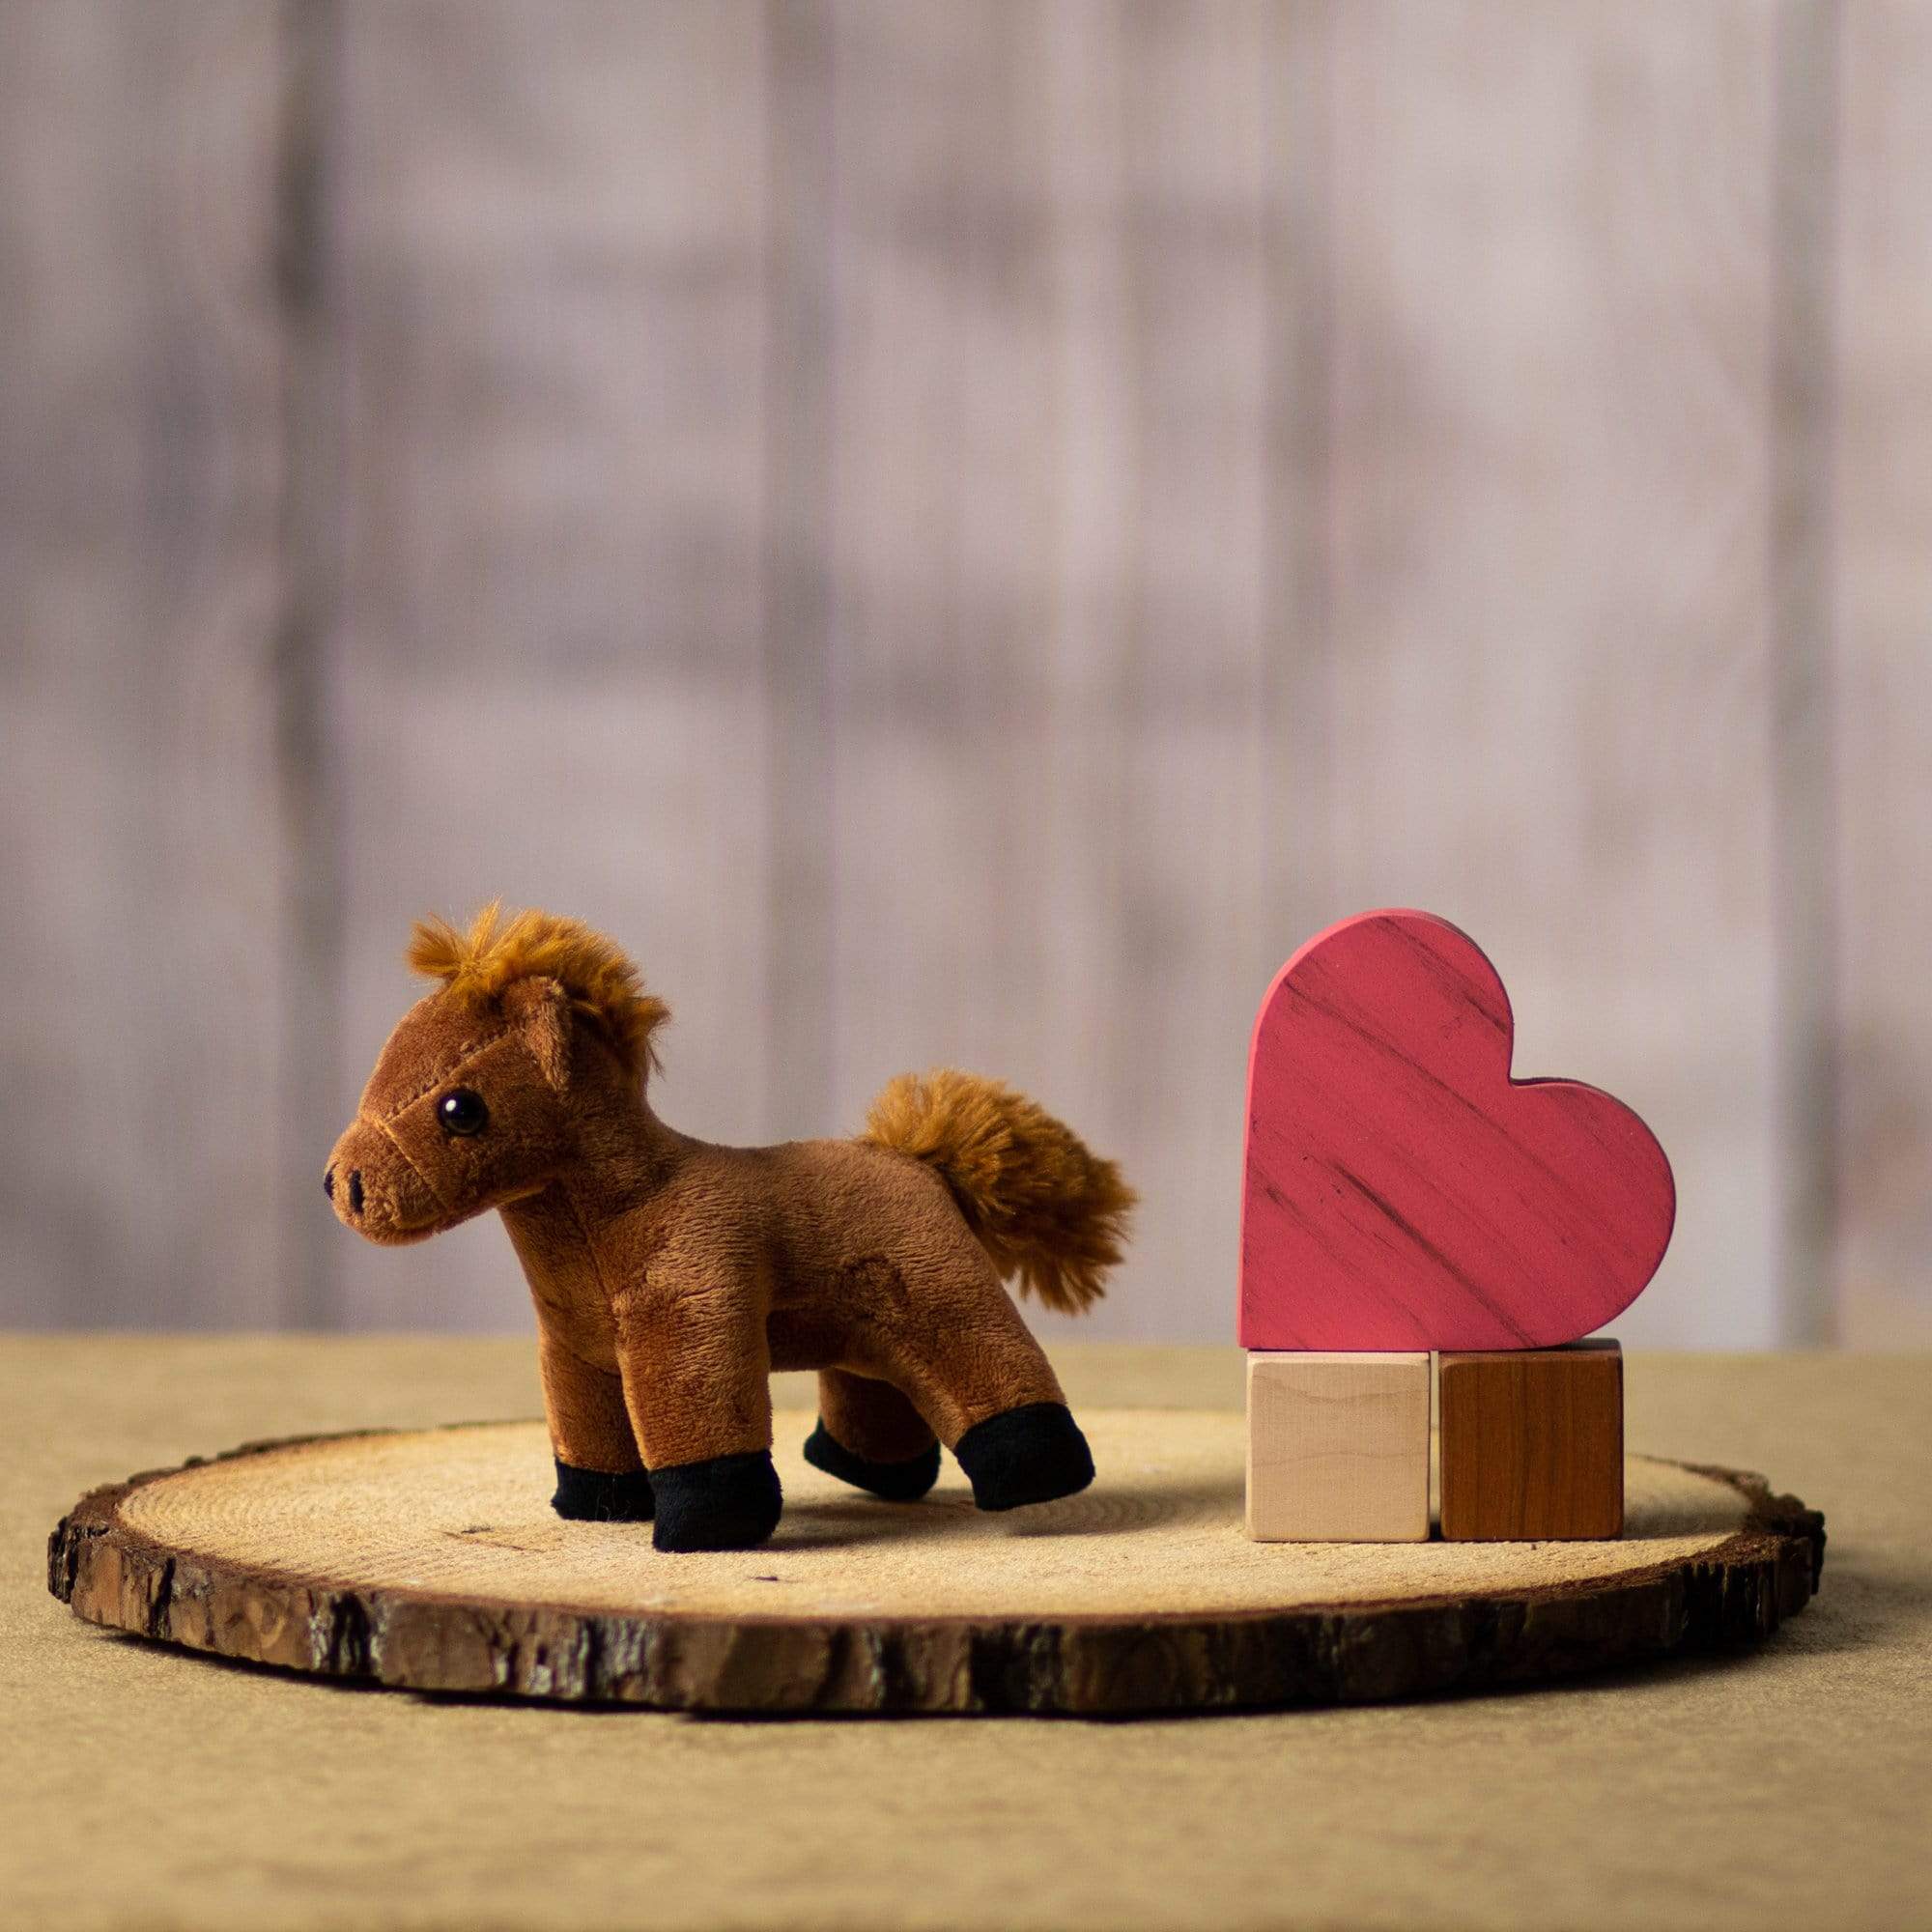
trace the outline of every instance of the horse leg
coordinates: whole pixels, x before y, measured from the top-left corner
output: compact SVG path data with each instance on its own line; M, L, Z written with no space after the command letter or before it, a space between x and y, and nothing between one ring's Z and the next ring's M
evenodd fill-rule
M1050 1365L987 1261L962 1267L939 1305L925 1309L923 1322L901 1334L895 1366L903 1368L909 1392L966 1471L980 1510L1001 1511L1066 1496L1087 1488L1094 1474L1091 1453Z
M556 1474L553 1509L566 1519L612 1521L650 1520L654 1513L653 1492L638 1451L618 1375L592 1368L540 1329L540 1368Z
M644 1291L613 1299L618 1364L633 1433L650 1475L656 1507L653 1546L662 1552L748 1548L768 1540L780 1520L783 1498L771 1455L772 1429L766 1317L753 1281L727 1261L697 1257L678 1275L668 1270Z
M836 1367L819 1373L820 1408L818 1424L804 1446L804 1459L818 1468L874 1495L890 1501L913 1501L928 1492L940 1472L940 1451L934 1432L909 1399L890 1383Z

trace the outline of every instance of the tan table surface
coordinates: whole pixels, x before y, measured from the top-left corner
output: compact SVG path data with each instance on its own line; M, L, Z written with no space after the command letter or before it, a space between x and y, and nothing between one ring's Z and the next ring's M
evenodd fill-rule
M1743 1660L1675 1664L1557 1688L1396 1707L1123 1723L1013 1719L737 1721L421 1699L211 1662L80 1626L43 1591L45 1532L83 1488L261 1435L535 1412L531 1348L508 1340L0 1339L0 1923L62 1927L890 1925L1932 1926L1932 1358L1643 1356L1629 1364L1631 1447L1761 1469L1829 1517L1824 1593L1764 1651ZM1074 1402L1236 1405L1241 1372L1235 1350L1094 1347L1059 1355Z

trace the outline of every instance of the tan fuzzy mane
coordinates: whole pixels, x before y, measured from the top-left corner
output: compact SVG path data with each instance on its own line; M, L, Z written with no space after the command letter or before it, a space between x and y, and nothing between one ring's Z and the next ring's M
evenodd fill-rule
M665 1003L644 991L638 967L614 942L577 920L527 908L501 923L501 901L493 901L477 915L467 934L440 916L416 922L406 957L415 973L444 981L453 994L484 1005L514 981L534 978L553 979L563 987L576 1010L598 1028L628 1067L639 1073L658 1065L652 1035L670 1016Z

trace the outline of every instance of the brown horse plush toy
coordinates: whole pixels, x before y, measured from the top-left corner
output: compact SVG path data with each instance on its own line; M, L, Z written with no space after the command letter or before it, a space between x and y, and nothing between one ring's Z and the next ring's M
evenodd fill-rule
M439 921L416 927L412 967L441 982L393 1031L324 1180L339 1218L374 1242L409 1243L494 1207L501 1212L533 1293L560 1515L654 1521L660 1550L750 1548L773 1534L781 1514L768 1380L772 1368L817 1370L822 1412L804 1453L817 1466L882 1498L915 1500L937 1480L941 1440L958 1457L980 1509L1004 1510L1072 1494L1093 1480L1092 1459L1052 1370L1002 1284L1011 1279L1058 1311L1084 1310L1119 1256L1133 1197L1116 1169L1031 1101L999 1084L952 1071L895 1079L872 1105L864 1136L744 1150L702 1143L663 1124L645 1097L655 1032L668 1014L617 947L580 923L529 910L503 924L492 905L466 935Z

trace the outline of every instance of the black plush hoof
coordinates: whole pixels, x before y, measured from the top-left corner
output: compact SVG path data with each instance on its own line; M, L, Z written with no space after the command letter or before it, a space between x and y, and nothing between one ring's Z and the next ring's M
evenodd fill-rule
M1065 1404L1036 1403L1018 1406L977 1424L960 1438L953 1452L973 1486L976 1505L982 1511L1001 1511L1049 1501L1081 1492L1093 1482L1094 1470L1087 1441Z
M940 1448L936 1441L921 1454L900 1462L874 1462L856 1455L834 1437L821 1419L802 1448L806 1462L844 1482L888 1501L904 1502L920 1499L933 1487L940 1470Z
M655 1511L651 1480L644 1470L611 1473L578 1467L555 1460L557 1483L551 1504L557 1515L570 1520L605 1521L650 1521Z
M657 1550L671 1552L749 1548L768 1540L779 1522L782 1505L781 1489L768 1449L718 1457L651 1471L656 1512L653 1541Z

